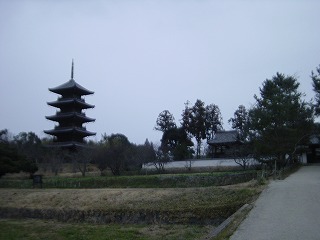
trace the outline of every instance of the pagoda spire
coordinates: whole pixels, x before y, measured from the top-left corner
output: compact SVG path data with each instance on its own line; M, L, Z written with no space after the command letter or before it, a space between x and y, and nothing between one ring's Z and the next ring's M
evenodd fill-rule
M72 59L72 63L71 74L71 78L73 81L74 73L74 59Z

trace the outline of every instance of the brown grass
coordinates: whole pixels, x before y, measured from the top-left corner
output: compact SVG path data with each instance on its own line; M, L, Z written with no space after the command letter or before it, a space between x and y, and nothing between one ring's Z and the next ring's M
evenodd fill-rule
M0 189L0 206L2 213L2 217L48 218L64 221L85 221L95 223L107 223L111 222L124 223L173 223L186 224L190 223L203 224L210 224L217 225L232 214L240 207L244 204L252 201L259 193L259 189L252 183L243 184L225 187L176 188L161 188L127 189L123 188L115 189L6 189Z
M155 199L158 199L168 195L172 196L177 194L176 189L78 189L76 190L70 189L0 189L0 205L3 207L13 207L39 209L55 208L62 209L76 209L83 210L92 209L111 208L135 201L140 201L149 202Z
M215 197L216 194L224 195L228 196L238 190L245 189L250 189L258 192L262 191L252 182L222 187L192 188L159 188L151 189L147 188L143 189L58 189L0 189L0 207L42 209L71 209L84 210L118 209L124 207L128 209L147 208L160 208L164 203L166 208L172 204L179 207L179 202L182 204L196 204L203 199L203 204L208 205L223 204L220 199Z

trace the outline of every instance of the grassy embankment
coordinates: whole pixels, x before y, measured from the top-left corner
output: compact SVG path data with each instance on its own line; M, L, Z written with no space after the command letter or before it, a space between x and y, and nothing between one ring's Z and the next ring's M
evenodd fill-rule
M46 219L57 219L74 223L51 222L53 220L23 220L1 220L0 227L3 231L0 238L9 239L11 235L16 236L10 239L19 239L19 234L25 235L25 239L31 239L34 234L45 234L42 238L51 239L81 239L80 232L87 232L90 236L84 234L82 239L197 239L208 232L208 224L218 224L229 216L244 204L252 201L260 191L254 184L245 184L223 187L213 186L216 181L210 180L210 174L183 174L177 175L143 176L109 178L108 182L98 186L120 187L119 188L87 189L0 189L0 203L2 214L8 209L13 213L23 214ZM78 180L81 187L93 180L97 182L99 178L81 178L72 180ZM47 178L43 182L54 181L71 181L71 179L57 178ZM112 223L104 225L99 224L91 225L82 222L97 223ZM232 177L225 175L223 182ZM117 183L109 183L118 179ZM11 231L12 226L17 230ZM124 222L128 224L118 225ZM69 183L71 185L76 182Z

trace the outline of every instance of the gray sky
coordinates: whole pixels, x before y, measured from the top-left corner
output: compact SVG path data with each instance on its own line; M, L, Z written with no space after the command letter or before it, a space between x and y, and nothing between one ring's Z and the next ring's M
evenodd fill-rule
M99 140L102 133L124 133L131 142L142 143L147 139L158 143L162 135L153 129L158 115L163 110L168 109L178 122L187 99L193 104L199 98L207 104L217 104L221 110L225 129L230 129L228 120L241 103L248 108L254 103L253 95L258 94L264 80L271 77L277 72L296 76L301 84L300 91L305 92L307 101L314 96L311 83L310 74L320 63L320 1L280 0L257 1L243 0L228 1L190 0L126 0L93 0L89 1L73 0L56 1L24 0L0 0L0 108L1 112L0 129L8 128L14 134L24 131L33 131L41 137L45 137L43 130L53 128L55 123L45 119L45 115L54 115L55 108L47 106L46 102L56 100L57 95L48 91L48 87L56 87L70 79L72 57L75 62L75 80L84 87L95 92L93 96L86 96L86 101L97 106L85 113L90 117L96 118L96 122L87 124L88 130L97 132L97 136L90 139Z

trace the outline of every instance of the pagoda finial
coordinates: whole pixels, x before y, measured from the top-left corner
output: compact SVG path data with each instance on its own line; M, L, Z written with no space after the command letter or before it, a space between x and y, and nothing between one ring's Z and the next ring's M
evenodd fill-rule
M72 59L72 63L71 74L71 78L73 81L74 73L74 59Z

